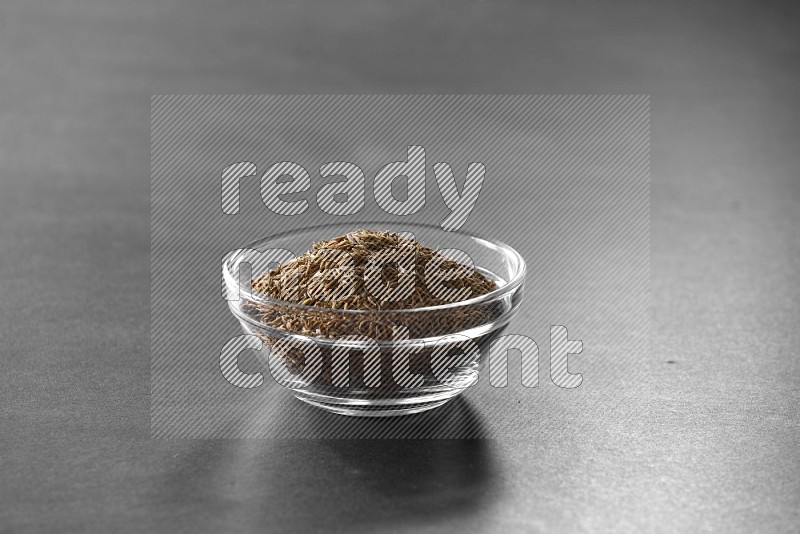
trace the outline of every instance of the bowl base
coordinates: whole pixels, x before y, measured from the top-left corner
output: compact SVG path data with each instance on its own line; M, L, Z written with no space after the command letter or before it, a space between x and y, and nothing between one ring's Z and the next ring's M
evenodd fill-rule
M326 402L319 399L306 396L302 393L295 393L296 398L317 408L340 415L362 417L386 417L408 415L423 412L434 409L443 405L455 397L455 395L442 399L411 404L385 405L346 404Z

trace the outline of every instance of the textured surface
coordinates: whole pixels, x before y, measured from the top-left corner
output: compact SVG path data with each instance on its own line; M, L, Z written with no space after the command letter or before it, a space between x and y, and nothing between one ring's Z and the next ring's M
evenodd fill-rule
M0 303L0 531L373 531L687 531L794 532L800 523L798 392L800 323L800 184L797 11L742 2L632 2L575 6L572 2L441 4L351 3L340 11L307 1L270 8L245 4L97 2L25 1L0 4L0 163L0 280L4 297ZM160 93L282 93L631 93L652 95L652 342L649 352L632 361L631 378L599 403L573 398L528 417L524 435L475 441L150 441L149 436L149 95Z

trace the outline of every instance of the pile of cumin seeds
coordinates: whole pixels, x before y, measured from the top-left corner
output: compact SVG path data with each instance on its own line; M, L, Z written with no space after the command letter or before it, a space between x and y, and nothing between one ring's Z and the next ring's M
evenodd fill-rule
M262 324L286 331L310 336L332 338L353 335L364 335L376 340L392 340L394 326L406 327L411 338L445 335L485 323L498 316L501 311L497 304L481 304L453 309L431 310L409 313L408 310L457 302L483 295L497 288L497 284L480 273L414 240L395 233L364 228L326 241L317 242L302 255L258 276L251 281L253 292L288 303L258 304L249 313ZM453 293L444 300L426 284L426 270L431 262L436 262L433 267L449 270L460 270L464 275L444 283ZM386 262L380 274L380 284L390 296L402 295L402 298L380 298L376 296L374 271L368 277L369 259L382 256L399 260ZM377 313L349 314L331 313L334 310L358 310ZM297 308L290 304L302 304L307 308ZM413 277L413 287L406 284Z

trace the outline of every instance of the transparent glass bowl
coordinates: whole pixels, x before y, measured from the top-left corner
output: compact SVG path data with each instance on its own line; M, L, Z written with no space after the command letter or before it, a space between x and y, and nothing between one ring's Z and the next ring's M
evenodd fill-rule
M298 399L320 408L343 415L370 416L402 415L420 412L441 406L477 382L482 360L487 358L491 342L499 336L516 312L522 299L525 276L525 263L522 257L508 245L456 232L447 232L436 226L379 222L361 222L311 227L268 237L228 254L223 265L224 288L230 309L246 333L257 336L269 350L270 371L277 382L291 390ZM462 301L430 307L371 311L323 308L282 301L251 291L249 280L295 255L299 256L316 242L331 239L361 228L410 234L424 245L437 250L456 249L468 255L477 271L494 280L499 287L489 293ZM316 321L332 322L349 335L332 338L269 325L277 315L299 319L298 324ZM296 322L282 320L283 325Z

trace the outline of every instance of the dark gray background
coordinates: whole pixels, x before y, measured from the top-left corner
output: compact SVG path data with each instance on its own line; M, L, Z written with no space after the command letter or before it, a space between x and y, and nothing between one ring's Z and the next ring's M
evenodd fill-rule
M762 7L755 2L465 3L293 3L282 6L201 2L7 2L0 6L1 137L0 254L2 358L0 526L7 531L406 531L796 531L800 522L798 476L798 365L800 181L798 177L798 11L787 2ZM580 406L539 419L525 438L461 441L151 441L149 437L149 101L155 93L610 93L652 94L652 343L630 388L618 389L608 404Z

